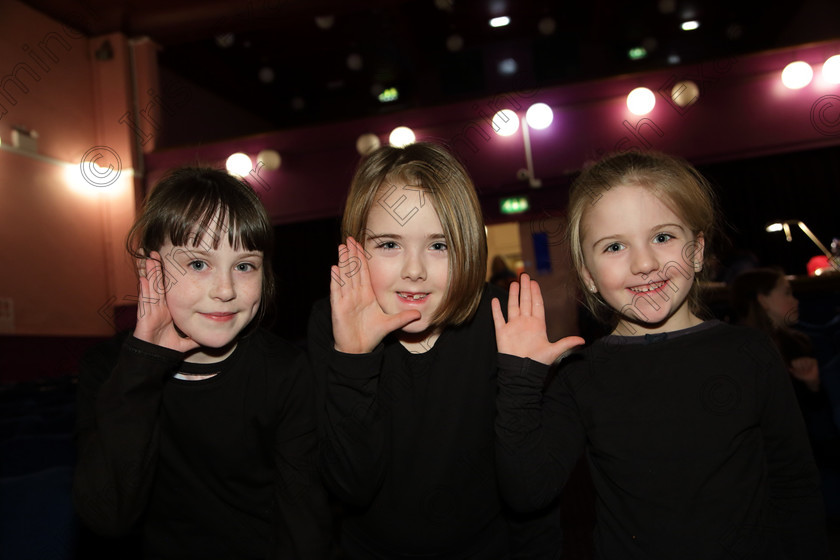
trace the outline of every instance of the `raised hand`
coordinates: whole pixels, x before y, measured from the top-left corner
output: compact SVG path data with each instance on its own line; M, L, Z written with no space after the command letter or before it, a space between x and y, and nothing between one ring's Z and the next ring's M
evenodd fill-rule
M817 360L815 358L806 356L793 359L790 364L789 371L794 378L804 383L811 391L815 392L819 391L820 386L819 367Z
M193 340L180 334L175 325L166 302L165 283L163 273L161 255L153 250L140 266L140 290L137 317L137 324L134 331L134 336L141 340L177 351L186 352L198 348L199 344Z
M547 338L543 298L538 283L531 280L527 274L523 274L518 282L513 282L510 286L508 305L508 318L506 323L498 298L492 299L492 309L496 335L497 348L499 352L533 360L549 365L555 361L563 354L574 347L584 343L581 337L571 336L552 343Z
M385 313L377 301L370 282L370 274L364 249L353 237L348 237L346 244L339 245L339 262L331 269L330 298L335 349L341 352L354 354L371 352L388 333L401 328L420 318L421 314L416 310L409 310L391 315Z

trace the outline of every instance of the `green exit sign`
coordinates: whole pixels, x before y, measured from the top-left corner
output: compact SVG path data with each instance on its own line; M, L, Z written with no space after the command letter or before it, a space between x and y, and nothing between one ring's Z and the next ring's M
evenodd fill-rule
M500 204L500 210L502 214L515 214L527 211L530 207L528 198L524 196L520 197L510 197L501 199Z

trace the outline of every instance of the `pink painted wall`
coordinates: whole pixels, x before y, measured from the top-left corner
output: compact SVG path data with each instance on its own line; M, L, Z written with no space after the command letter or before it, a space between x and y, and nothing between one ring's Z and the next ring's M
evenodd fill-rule
M0 298L12 301L14 320L0 321L0 333L20 335L98 336L112 334L113 328L108 319L112 300L135 291L133 275L121 243L134 215L134 161L131 137L117 119L131 104L129 42L120 34L90 39L15 0L0 3L0 198L0 271ZM37 149L32 152L12 147L11 133L13 126L38 131ZM107 39L114 55L108 60L97 60L95 53ZM96 157L106 170L80 166L81 161Z

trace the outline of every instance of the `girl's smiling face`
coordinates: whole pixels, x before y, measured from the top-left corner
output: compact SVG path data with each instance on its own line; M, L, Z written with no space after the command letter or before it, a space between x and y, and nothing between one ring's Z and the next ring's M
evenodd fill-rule
M365 249L369 255L368 263L372 288L378 303L385 313L392 314L414 308L422 313L420 318L404 327L396 334L407 348L411 343L420 343L437 333L436 329L430 329L431 322L446 296L449 278L448 244L436 210L423 189L398 182L387 189L383 188L377 202L370 210L365 226Z
M598 292L609 306L619 312L620 318L614 334L631 335L679 330L702 322L690 310L686 300L703 257L704 241L702 235L696 237L685 223L649 189L636 185L621 185L609 189L586 210L581 221L581 240L585 266L581 272L586 285Z
M165 292L166 302L174 323L180 331L198 343L202 348L218 350L229 346L229 351L220 354L215 352L205 353L201 349L189 355L186 361L195 362L213 362L225 358L235 347L235 342L239 334L256 316L261 301L263 272L263 253L259 251L249 251L243 248L234 249L224 234L222 239L218 247L214 249L205 244L194 247L173 246L170 241L160 248L165 278L151 281L152 289L160 293Z

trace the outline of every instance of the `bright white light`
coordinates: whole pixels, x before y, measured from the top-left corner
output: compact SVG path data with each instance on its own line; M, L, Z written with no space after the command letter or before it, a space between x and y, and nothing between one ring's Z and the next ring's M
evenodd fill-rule
M834 84L840 83L840 55L834 55L826 60L822 68L823 78L828 82Z
M553 111L546 103L536 103L529 108L526 113L526 120L529 126L534 129L541 130L547 128L553 120Z
M233 153L226 161L226 168L229 173L241 177L246 177L253 169L253 164L251 158L247 155L243 153Z
M506 16L497 17L493 18L489 21L490 26L495 28L498 27L502 27L506 26L510 24L510 18Z
M389 143L391 146L400 148L406 146L415 142L416 138L414 133L409 127L401 126L394 129L389 136Z
M782 230L783 228L783 224L778 222L775 223L769 224L769 225L765 227L767 232L777 232Z
M492 119L492 125L495 132L501 136L509 136L515 133L519 127L519 119L516 113L509 109L504 109L497 112Z
M784 85L790 89L800 89L808 85L811 81L813 77L813 70L809 64L803 61L798 61L788 64L783 70L781 79Z
M686 21L682 23L681 28L682 30L686 31L690 31L698 29L700 25L698 21L694 20L689 20L691 21Z
M628 94L626 103L629 110L636 115L643 115L647 114L653 110L656 101L655 96L650 89L644 87L640 87L633 90Z

